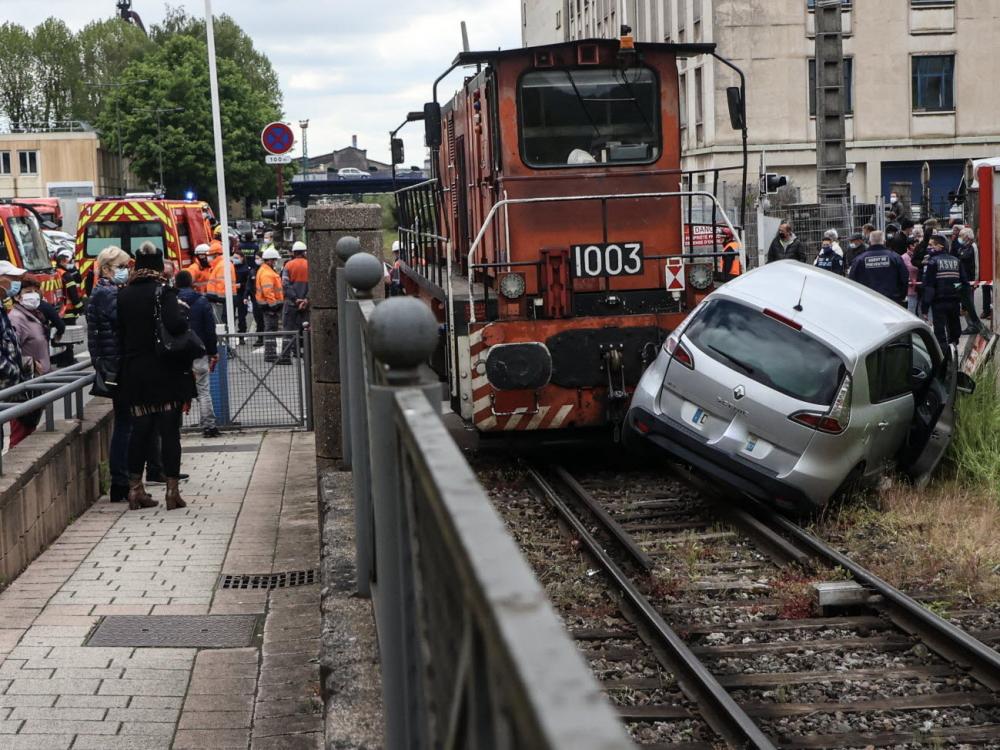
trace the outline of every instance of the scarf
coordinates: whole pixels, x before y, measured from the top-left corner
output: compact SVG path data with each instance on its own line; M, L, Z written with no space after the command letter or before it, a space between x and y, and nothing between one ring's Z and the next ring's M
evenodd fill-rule
M162 284L166 284L166 278L162 272L152 269L135 269L126 284L130 286L139 281L147 279L152 279Z

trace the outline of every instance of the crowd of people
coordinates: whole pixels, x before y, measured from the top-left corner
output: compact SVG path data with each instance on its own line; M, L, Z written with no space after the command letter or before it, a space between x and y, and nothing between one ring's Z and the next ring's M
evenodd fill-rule
M979 278L978 267L979 251L973 229L955 221L949 228L942 228L936 219L930 219L921 225L904 217L899 223L889 223L883 232L868 224L850 238L845 249L835 228L825 231L813 265L833 273L843 275L887 297L933 325L936 337L947 352L950 344L957 344L962 334L970 335L985 330L982 319L992 317L992 284L982 284L983 305L981 315L975 309L973 283ZM805 247L796 235L790 222L783 222L768 250L767 263L788 259L808 262ZM967 321L963 330L961 319L963 312Z
M0 388L12 387L75 361L71 346L67 362L53 345L70 325L85 317L88 349L97 377L91 394L111 398L114 408L114 427L110 451L111 499L135 509L157 505L145 488L145 483L165 483L167 509L186 507L180 492L180 430L184 412L197 400L202 435L211 438L220 436L210 389L211 374L219 361L222 344L216 327L226 319L226 275L228 271L239 336L229 344L247 343L260 348L267 363L288 364L302 338L309 316L308 264L305 243L295 242L291 258L279 269L281 255L267 234L262 246L249 237L225 262L219 227L213 242L194 249L194 262L180 270L154 243L144 242L132 256L118 247L105 247L95 261L96 280L89 298L83 296L83 285L70 252L62 251L54 258L66 301L61 310L45 301L38 282L7 260L0 263ZM18 444L38 426L42 410L11 421L10 448ZM251 312L256 324L252 335L247 326ZM296 348L291 331L301 339Z

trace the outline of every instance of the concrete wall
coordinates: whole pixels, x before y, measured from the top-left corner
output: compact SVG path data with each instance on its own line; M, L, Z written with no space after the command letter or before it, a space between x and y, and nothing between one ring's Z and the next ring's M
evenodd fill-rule
M341 265L335 251L337 241L344 236L359 237L362 250L383 259L382 210L378 204L334 203L306 208L305 223L309 253L311 327L313 361L312 382L317 459L322 463L339 465L343 458L341 427L341 388L336 294L334 271ZM375 298L384 297L384 290L380 284L374 291Z
M0 579L8 583L23 571L31 561L59 536L69 523L100 498L100 465L107 462L113 419L111 405L101 400L87 404L86 418L82 421L59 422L53 432L37 431L3 457L3 474L0 478Z

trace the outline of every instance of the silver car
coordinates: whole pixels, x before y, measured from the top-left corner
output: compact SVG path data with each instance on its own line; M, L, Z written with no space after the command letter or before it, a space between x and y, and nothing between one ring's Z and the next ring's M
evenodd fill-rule
M925 482L944 454L952 434L956 388L974 388L970 379L956 371L955 356L944 357L930 327L890 300L840 276L794 261L781 261L747 273L710 294L673 333L639 382L626 418L629 437L646 440L732 488L786 510L805 513L821 507L842 488L874 483L892 463L918 483Z

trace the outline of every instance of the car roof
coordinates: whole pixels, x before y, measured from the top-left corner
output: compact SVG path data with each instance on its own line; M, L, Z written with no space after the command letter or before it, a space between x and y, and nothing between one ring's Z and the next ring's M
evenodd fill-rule
M915 328L927 327L900 305L858 283L825 270L793 260L771 263L740 276L721 287L716 294L747 302L773 311L802 324L804 330L816 336L851 360ZM801 292L801 309L796 310Z

